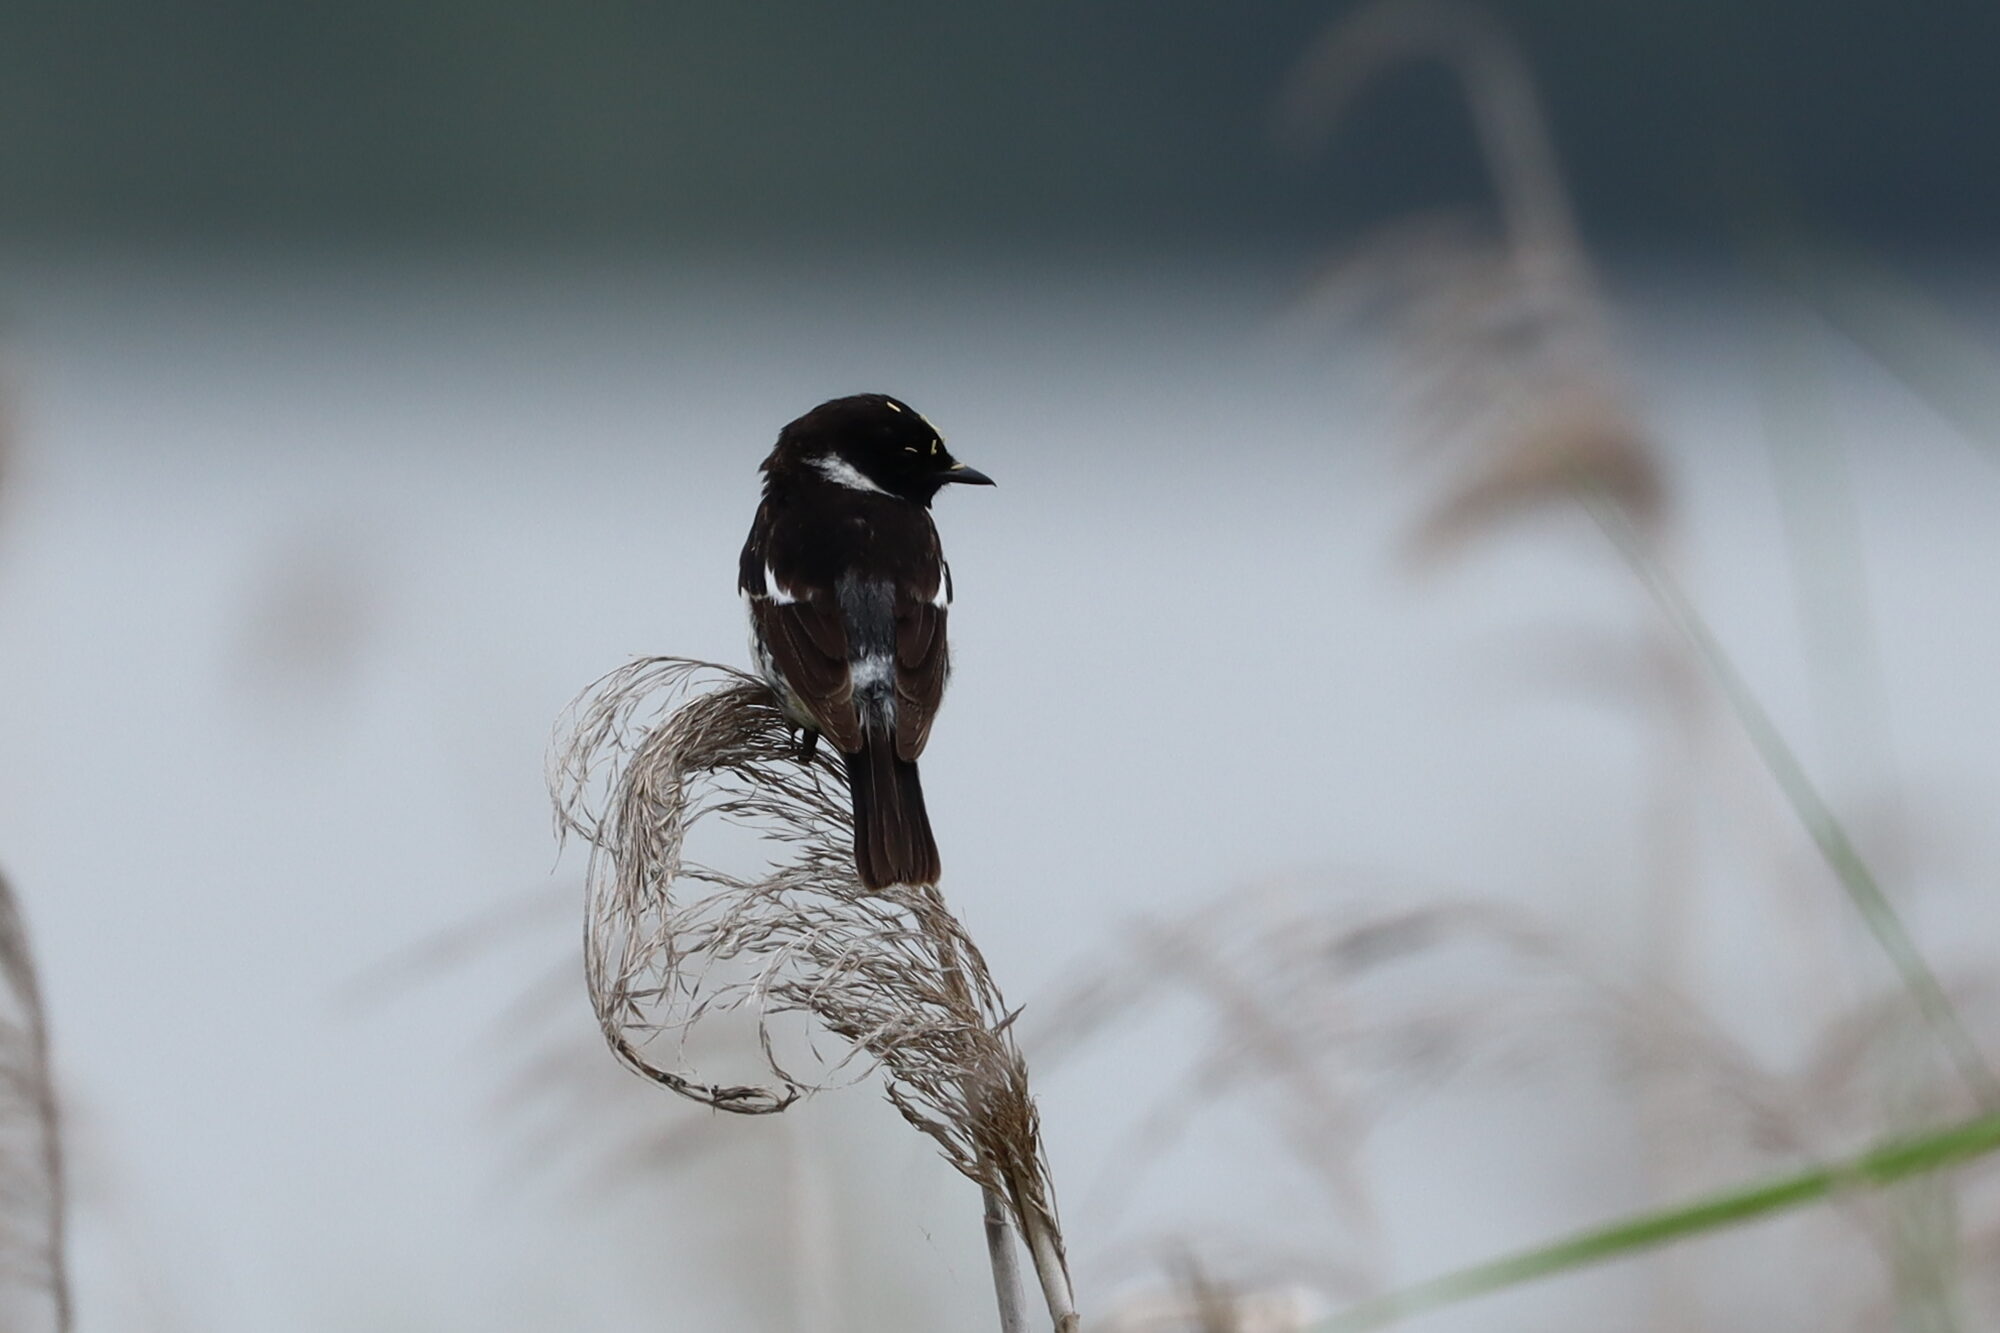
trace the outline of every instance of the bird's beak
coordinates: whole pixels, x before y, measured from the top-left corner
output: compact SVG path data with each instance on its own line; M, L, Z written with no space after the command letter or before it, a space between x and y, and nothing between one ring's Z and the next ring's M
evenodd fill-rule
M942 480L947 483L956 483L992 486L996 483L985 474L962 463L955 463L943 473Z

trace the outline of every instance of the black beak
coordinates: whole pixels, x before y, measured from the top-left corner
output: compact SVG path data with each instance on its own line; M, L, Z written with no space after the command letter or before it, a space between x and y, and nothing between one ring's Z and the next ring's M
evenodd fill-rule
M955 463L942 474L942 482L992 486L996 483L985 474L962 463Z

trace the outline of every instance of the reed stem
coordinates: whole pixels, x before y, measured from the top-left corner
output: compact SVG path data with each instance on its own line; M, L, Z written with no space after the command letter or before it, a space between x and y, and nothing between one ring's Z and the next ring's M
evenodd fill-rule
M1002 1333L1027 1333L1028 1325L1013 1229L1004 1203L996 1192L987 1188L983 1191L985 1234L993 1275Z
M1779 730L1684 591L1645 551L1623 509L1597 489L1583 484L1579 497L1670 621L1695 651L1822 857L1841 884L1976 1102L1985 1110L2000 1109L2000 1081L1869 866Z

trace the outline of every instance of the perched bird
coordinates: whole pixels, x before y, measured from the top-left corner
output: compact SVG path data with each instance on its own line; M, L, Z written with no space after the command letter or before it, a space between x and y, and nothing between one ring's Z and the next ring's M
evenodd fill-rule
M763 465L763 497L740 560L739 590L748 600L756 664L803 733L807 756L822 734L842 754L852 794L856 869L867 887L936 883L941 865L924 804L916 763L926 744L949 675L945 625L953 588L928 506L946 483L994 484L989 477L953 459L933 426L908 405L886 395L864 394L827 401L785 427Z

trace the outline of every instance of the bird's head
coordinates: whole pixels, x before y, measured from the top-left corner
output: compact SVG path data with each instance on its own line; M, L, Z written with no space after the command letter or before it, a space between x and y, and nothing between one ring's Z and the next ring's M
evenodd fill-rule
M885 394L864 394L827 401L785 427L764 469L775 476L782 472L812 475L851 489L886 493L926 506L944 485L955 483L993 485L992 479L956 460L946 448L937 430L910 406Z

